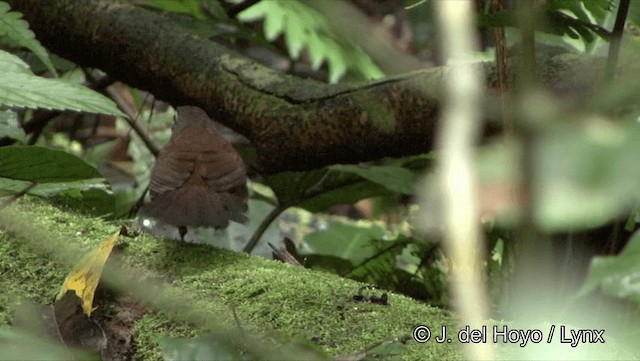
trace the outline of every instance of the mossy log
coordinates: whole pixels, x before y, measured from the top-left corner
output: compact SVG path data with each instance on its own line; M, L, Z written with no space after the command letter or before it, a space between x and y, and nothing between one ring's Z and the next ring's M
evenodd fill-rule
M267 334L280 340L304 338L328 354L334 356L359 352L379 342L392 339L408 339L403 351L392 358L409 360L461 358L453 344L419 343L410 338L416 325L430 325L439 329L444 325L452 326L453 319L449 312L420 303L400 295L388 293L388 305L353 301L364 285L338 276L202 245L189 244L159 239L145 233L132 238L121 237L121 247L112 254L107 269L115 280L127 280L112 290L97 291L95 304L97 308L92 315L108 331L117 318L124 317L118 328L119 335L111 335L110 341L130 344L135 359L152 360L162 359L157 337L193 336L214 329L241 330L248 335ZM24 198L0 212L0 268L1 274L0 323L8 324L19 301L28 299L41 304L51 304L74 263L118 229L118 225L60 208L38 200ZM117 337L129 338L125 343Z

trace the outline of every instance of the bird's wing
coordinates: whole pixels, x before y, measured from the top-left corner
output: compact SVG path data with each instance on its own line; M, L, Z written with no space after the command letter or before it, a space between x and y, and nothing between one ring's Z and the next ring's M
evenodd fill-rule
M222 146L216 147L214 151L200 153L196 166L196 173L200 175L205 184L216 194L217 207L221 207L224 211L225 219L232 220L243 224L247 219L245 212L247 211L246 174L246 169L242 160L238 153L234 150L230 144L226 143Z
M247 178L245 166L239 154L234 150L230 144L226 143L208 151L199 154L196 167L196 171L202 178L204 182L217 192L227 192L239 187L245 187Z
M227 227L229 219L243 223L246 219L244 213L247 209L246 200L246 170L242 159L228 142L214 132L210 132L200 127L189 127L172 137L172 141L164 148L157 160L152 173L150 185L152 200L145 209L148 215L160 219L166 223L183 226L209 226L217 228Z
M191 151L182 151L178 149L174 149L169 145L160 153L156 161L151 174L150 189L152 196L166 192L172 191L182 186L192 174L194 170L197 154Z

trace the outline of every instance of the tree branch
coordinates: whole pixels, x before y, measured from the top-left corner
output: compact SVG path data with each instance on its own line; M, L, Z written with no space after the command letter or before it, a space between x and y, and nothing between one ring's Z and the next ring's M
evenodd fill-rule
M114 78L152 93L157 97L175 105L190 104L202 107L214 119L246 135L257 148L257 168L266 174L286 170L305 170L336 163L354 163L386 157L401 156L427 152L432 149L434 132L439 112L438 92L443 68L428 69L368 83L344 85L329 85L280 73L253 62L229 49L188 32L162 15L129 4L102 0L9 0L13 9L22 12L39 40L52 51L83 66L99 68ZM495 70L492 64L486 64L487 86L495 86Z

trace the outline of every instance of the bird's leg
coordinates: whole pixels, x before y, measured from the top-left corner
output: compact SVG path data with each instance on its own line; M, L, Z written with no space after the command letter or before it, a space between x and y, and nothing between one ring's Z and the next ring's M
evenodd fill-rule
M178 226L178 229L181 241L185 242L184 241L184 236L186 235L187 231L187 227L185 226Z

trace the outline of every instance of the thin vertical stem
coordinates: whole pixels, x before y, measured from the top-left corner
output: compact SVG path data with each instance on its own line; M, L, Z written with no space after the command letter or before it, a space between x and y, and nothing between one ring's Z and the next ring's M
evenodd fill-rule
M446 245L453 264L453 281L454 305L459 313L464 324L477 328L487 323L487 297L483 265L484 255L478 215L475 174L473 168L473 146L480 134L479 100L481 93L480 69L475 65L470 57L471 53L477 49L474 33L472 5L471 1L435 1L442 36L443 52L449 66L445 81L445 91L446 99L443 110L442 126L438 135L440 145L439 174L444 203ZM493 349L490 343L469 344L465 351L468 359L493 359Z
M510 110L507 93L508 91L507 79L508 71L508 65L506 50L506 40L504 27L496 27L494 31L497 73L498 75L498 88L500 92L502 113L503 127L506 135L513 135L514 128L513 123L513 117ZM493 0L491 4L491 12L496 13L504 9L504 0Z

